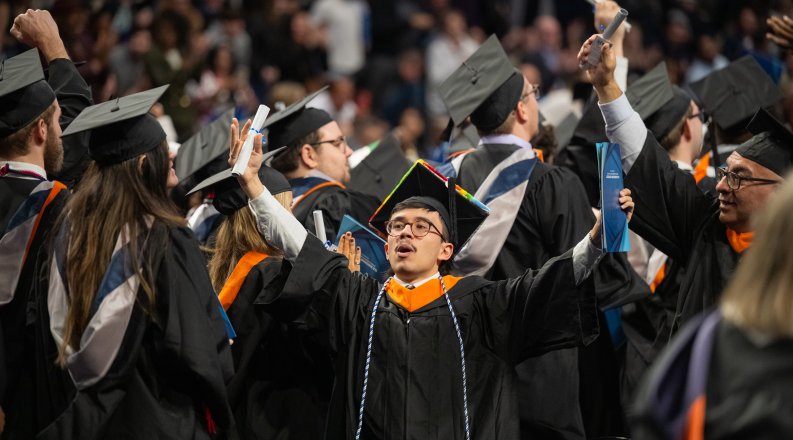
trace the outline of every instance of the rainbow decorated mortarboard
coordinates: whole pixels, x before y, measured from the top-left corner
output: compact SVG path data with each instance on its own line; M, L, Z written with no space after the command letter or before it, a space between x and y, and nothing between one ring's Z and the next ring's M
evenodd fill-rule
M37 118L52 105L56 98L55 93L46 81L37 49L31 49L17 56L0 61L0 139L9 136L24 127Z
M424 161L419 159L412 166L369 220L371 226L385 236L387 236L385 224L390 219L393 209L397 204L408 200L420 202L431 207L438 212L446 226L450 236L445 238L455 246L455 250L461 249L490 213L489 209L469 193L455 184L450 190L448 179Z
M61 135L66 136L90 130L89 156L99 164L104 166L123 162L145 153L162 145L166 138L165 133L159 123L149 112L151 108L159 99L169 86L165 85L157 88L115 99L85 108Z

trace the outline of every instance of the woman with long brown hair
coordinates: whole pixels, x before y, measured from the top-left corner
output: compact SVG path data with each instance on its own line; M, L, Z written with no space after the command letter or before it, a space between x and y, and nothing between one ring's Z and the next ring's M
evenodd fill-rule
M87 108L63 135L90 130L89 154L93 161L56 225L52 253L47 267L49 288L44 309L52 340L57 348L57 364L70 375L75 391L64 412L38 435L42 439L155 438L202 439L226 435L234 426L224 387L233 370L225 325L196 240L167 198L167 181L175 179L162 128L147 111L163 92L162 88Z

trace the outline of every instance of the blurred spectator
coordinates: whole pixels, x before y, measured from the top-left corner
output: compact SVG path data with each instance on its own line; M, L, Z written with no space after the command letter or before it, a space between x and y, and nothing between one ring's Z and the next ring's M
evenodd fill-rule
M464 16L459 11L450 9L441 17L442 30L428 46L426 55L427 77L427 111L431 117L443 116L447 114L447 110L437 90L441 83L469 57L480 45L469 35L467 26Z
M316 0L311 9L311 18L325 33L324 38L329 70L333 73L348 75L352 75L358 72L364 64L367 41L365 39L369 34L370 30L368 28L369 12L367 3L362 0Z
M338 123L343 135L350 136L353 131L353 123L358 112L357 106L354 100L355 96L355 85L349 77L345 76L337 76L331 81L329 89L319 95L307 105L324 110Z
M114 47L109 56L109 62L110 76L108 82L113 87L115 96L123 96L150 88L145 66L144 57L152 48L152 37L150 32L146 27L133 30L127 43Z
M273 113L282 109L302 99L306 96L306 89L302 84L291 81L283 81L273 85L268 105Z
M201 68L205 47L197 44L199 40L192 38L189 21L182 15L172 10L166 10L159 15L154 24L154 44L151 50L145 57L146 68L153 87L170 84L169 88L163 96L162 101L166 113L172 118L181 143L191 135L196 122L197 112L193 105L190 97L186 91L186 85L189 80L198 78Z
M420 144L425 130L425 125L421 114L414 108L407 108L402 114L398 125L393 131L395 135L400 142L402 150L406 157L412 162L419 159L419 153L422 148Z
M400 56L397 66L398 79L388 85L383 94L381 109L382 116L393 126L397 125L404 111L411 109L423 113L424 107L425 88L423 80L424 70L424 60L420 51L414 49L403 52Z
M250 70L252 47L251 37L246 30L246 25L243 15L238 11L229 11L221 14L220 21L212 24L206 31L209 40L209 44L214 47L222 45L227 47L230 51L236 64L235 73L243 74L246 78L249 74Z
M686 84L693 83L714 71L725 67L729 64L729 60L720 53L720 42L716 36L706 33L702 33L697 40L697 52L695 57L687 70L685 80Z
M386 122L372 115L368 115L357 118L353 127L352 135L348 137L348 144L353 150L371 144L376 141L381 140L386 134L389 128Z

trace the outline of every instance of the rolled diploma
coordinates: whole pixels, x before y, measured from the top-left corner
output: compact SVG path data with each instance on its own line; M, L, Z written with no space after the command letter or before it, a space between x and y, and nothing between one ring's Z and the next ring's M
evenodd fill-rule
M238 158L232 170L232 174L236 177L242 175L247 167L252 151L255 134L258 134L262 129L262 127L269 113L270 108L264 105L259 105L258 109L253 120L250 130L241 150Z
M326 237L326 233L324 225L324 221L323 214L321 210L313 210L313 216L315 227L315 232L317 237L324 243L327 241Z

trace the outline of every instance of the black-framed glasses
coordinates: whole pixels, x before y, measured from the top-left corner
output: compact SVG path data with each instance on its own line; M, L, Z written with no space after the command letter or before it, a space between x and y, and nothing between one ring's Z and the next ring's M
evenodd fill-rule
M728 187L733 190L738 190L741 188L742 182L753 182L759 185L772 184L777 184L782 183L782 181L765 179L746 177L741 176L736 173L727 170L726 166L723 166L716 169L716 177L719 182L724 178L726 178Z
M338 138L331 140L325 140L312 143L309 145L315 146L320 145L324 143L328 143L334 146L335 147L339 148L341 145L346 143L346 137L344 136L339 136Z
M690 115L687 119L689 119L698 118L704 125L707 121L707 117L708 118L707 114L703 111Z
M400 220L395 220L386 222L386 232L392 236L399 236L404 231L407 226L410 226L412 232L415 237L423 237L431 233L437 234L439 236L444 240L446 240L438 228L428 221L421 219L417 219L412 222L408 222Z

